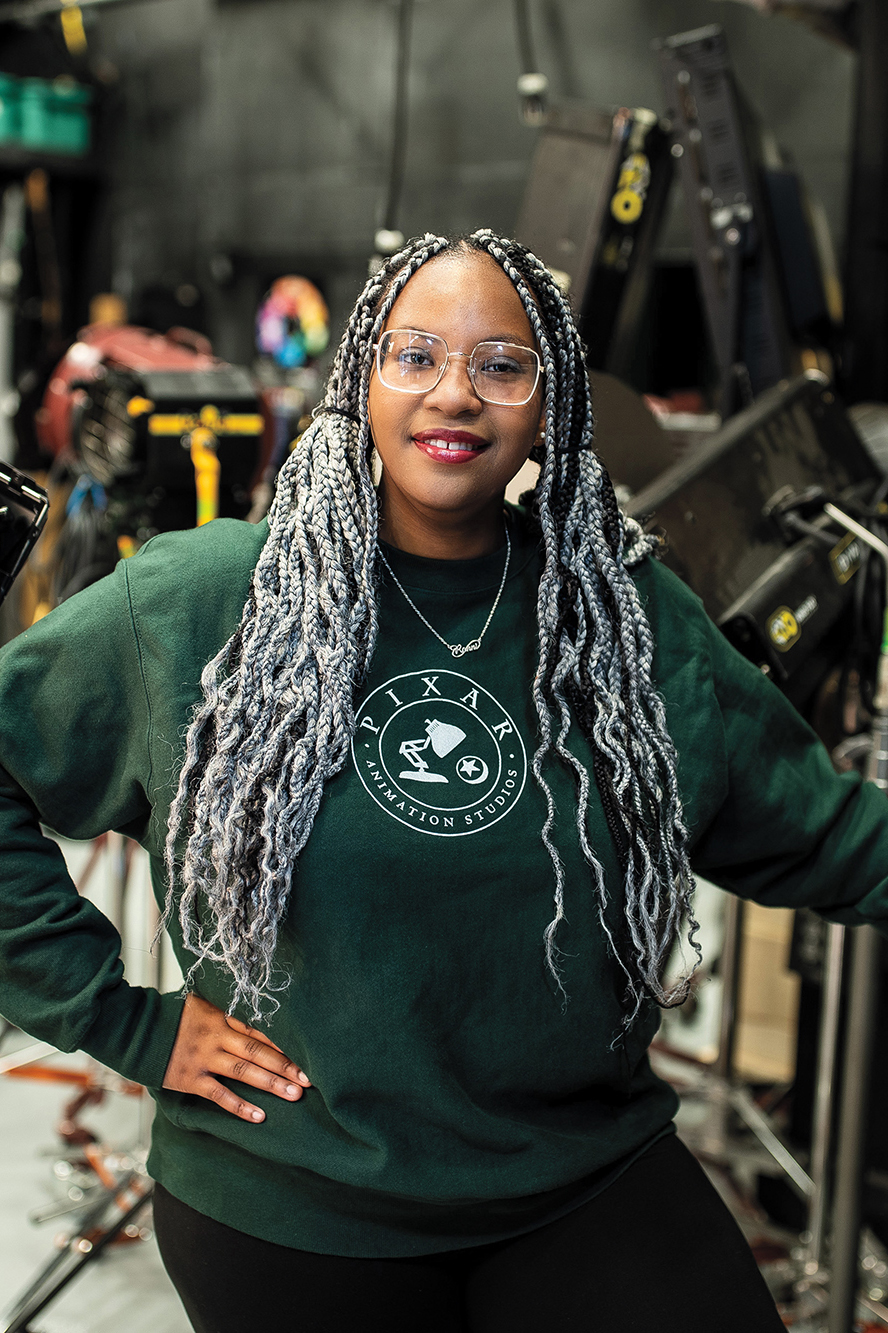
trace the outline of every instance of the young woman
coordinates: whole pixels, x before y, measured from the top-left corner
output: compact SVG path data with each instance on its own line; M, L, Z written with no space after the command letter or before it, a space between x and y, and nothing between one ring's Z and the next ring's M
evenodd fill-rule
M760 1333L783 1326L738 1229L671 1127L677 1099L646 1061L660 1006L680 1001L688 983L664 990L663 968L676 934L690 927L691 866L740 894L773 905L813 904L837 921L884 923L888 898L884 795L832 770L823 748L775 688L731 650L689 591L650 555L654 544L621 516L596 454L583 351L566 305L546 269L520 246L483 230L468 238L414 240L366 285L343 338L323 407L283 468L267 526L220 521L194 532L165 535L22 635L0 657L1 1012L62 1049L81 1048L152 1089L158 1105L150 1169L157 1180L156 1227L164 1259L198 1333L244 1333L257 1327L495 1333L537 1329ZM39 821L72 838L120 828L145 846L187 981L186 998L133 988L122 977L117 933L73 888ZM504 508L503 489L529 455L542 463L529 508ZM370 469L374 447L383 467L377 490Z

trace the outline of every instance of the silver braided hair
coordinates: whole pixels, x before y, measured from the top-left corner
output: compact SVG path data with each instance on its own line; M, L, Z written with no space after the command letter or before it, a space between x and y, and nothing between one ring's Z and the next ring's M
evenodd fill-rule
M608 476L592 448L594 423L583 349L568 307L546 266L523 247L483 229L467 237L416 237L371 277L360 295L340 344L321 407L279 474L268 530L238 630L201 673L202 698L189 725L178 789L171 808L165 858L169 886L165 918L177 912L186 948L197 956L186 985L204 961L221 965L232 975L231 1010L243 1005L254 1022L289 980L275 966L275 949L299 854L309 837L326 781L343 768L355 725L354 699L372 661L378 628L377 500L370 469L371 442L367 406L374 345L399 294L419 267L443 254L485 253L505 271L525 307L544 365L545 435L532 454L542 464L530 511L541 532L543 564L538 601L539 664L532 688L541 737L531 766L548 808L541 835L555 870L554 917L543 934L548 971L565 1000L556 935L565 914L564 872L553 836L556 808L545 769L555 756L575 778L577 834L593 880L601 926L625 983L624 1022L629 1027L647 999L667 1008L687 998L689 976L668 988L661 979L672 944L685 924L699 959L691 906L692 884L673 747L651 675L652 633L628 569L650 553L656 543L619 512ZM572 721L593 747L595 777L624 872L623 911L610 910L604 872L588 836L590 773L567 745Z

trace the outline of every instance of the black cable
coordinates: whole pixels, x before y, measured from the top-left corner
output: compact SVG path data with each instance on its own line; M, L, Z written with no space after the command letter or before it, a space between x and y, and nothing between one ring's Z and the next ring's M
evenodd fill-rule
M383 217L383 229L392 232L396 231L399 209L405 174L408 122L408 89L414 0L399 0L395 73L395 88L390 169L387 194Z
M539 70L533 39L530 15L529 0L514 0L514 13L516 34L521 72L517 86L521 102L522 118L526 124L539 126L545 118L545 99L548 88L548 80Z
M533 46L532 30L530 21L529 0L514 0L514 7L516 32L521 70L524 74L537 72L538 67Z
M831 549L836 544L836 538L834 533L818 527L802 518L798 513L790 510L781 517L785 526L802 535L809 536Z

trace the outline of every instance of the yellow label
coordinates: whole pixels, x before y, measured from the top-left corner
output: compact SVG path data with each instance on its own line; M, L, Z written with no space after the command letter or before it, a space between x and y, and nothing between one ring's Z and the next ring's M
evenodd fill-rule
M264 429L264 421L260 413L222 413L215 405L204 405L197 414L155 413L148 419L149 434L156 436L183 436L200 427L210 430L216 435L241 435L256 436L261 435Z
M632 153L623 162L617 184L618 191L625 189L632 189L643 197L650 182L650 167L646 155L639 153Z
M643 209L643 198L634 189L628 188L617 191L611 202L611 212L618 221L625 223L633 223L640 217Z
M135 396L127 402L127 413L132 417L137 417L149 412L153 411L154 403L145 397Z
M226 434L261 435L264 429L264 420L261 414L238 414L232 413L225 416L221 421L216 433Z
M610 207L612 215L620 222L627 224L635 223L641 215L651 175L649 161L645 154L633 151L622 163L615 193L612 198Z
M769 619L768 624L769 637L779 652L786 652L799 638L801 630L795 615L788 607L784 606L777 609Z
M198 418L192 415L178 414L163 414L155 413L149 418L148 429L150 434L158 436L180 436L189 432L199 424Z
M848 531L829 552L829 558L833 573L838 583L843 585L849 581L859 569L861 556L859 540L855 534Z

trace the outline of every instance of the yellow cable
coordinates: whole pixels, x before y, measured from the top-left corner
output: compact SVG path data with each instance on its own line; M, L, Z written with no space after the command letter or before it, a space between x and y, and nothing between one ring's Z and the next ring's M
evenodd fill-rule
M191 432L190 443L190 454L195 471L195 480L197 496L197 509L196 526L202 526L218 517L220 465L216 450L216 436L204 426L198 426Z

